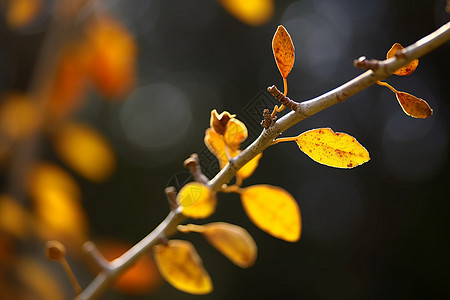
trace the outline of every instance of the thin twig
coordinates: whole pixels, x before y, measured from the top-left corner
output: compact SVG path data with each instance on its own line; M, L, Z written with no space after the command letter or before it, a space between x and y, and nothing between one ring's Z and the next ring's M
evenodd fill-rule
M223 185L229 182L235 175L237 171L254 157L273 144L274 139L287 129L301 121L333 105L341 102L353 95L390 76L398 69L413 60L419 58L450 40L450 22L434 32L408 47L404 49L404 57L394 57L384 61L380 61L377 69L368 71L335 89L327 93L310 100L301 102L298 108L282 117L271 127L263 130L259 137L236 157L230 159L228 164L211 180L206 184L215 192L220 191ZM100 272L94 280L76 299L81 300L88 300L97 299L106 288L112 283L113 279L123 272L151 247L159 242L163 236L168 237L176 233L176 226L186 220L179 209L171 211L165 220L154 230L141 241L120 257L111 263L111 269Z

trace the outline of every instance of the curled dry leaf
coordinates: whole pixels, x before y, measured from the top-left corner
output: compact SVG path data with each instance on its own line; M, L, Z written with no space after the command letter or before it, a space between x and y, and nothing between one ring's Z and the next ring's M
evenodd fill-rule
M189 224L185 226L181 226L183 232L197 232L202 234L210 243L213 246L236 265L242 268L247 268L253 265L257 257L257 247L255 242L251 235L243 228L239 226L223 222L216 222L203 225L199 225Z
M407 76L413 73L417 67L419 62L418 59L414 59L413 61L394 72L395 75L403 76ZM403 49L404 49L399 43L395 43L388 52L386 57L388 59L394 56L399 51Z
M192 218L205 218L209 216L214 213L217 203L217 201L215 193L205 185L200 183L192 182L185 185L180 191L177 196L177 202L183 207L182 213L186 216Z
M160 271L162 276L172 285L176 288L184 292L194 294L206 294L211 292L213 288L210 276L204 268L200 257L194 247L190 242L179 240L171 240L165 245L159 245L154 248L154 255L157 266Z
M282 77L286 79L290 72L293 66L295 58L294 47L293 43L289 34L281 24L277 29L277 30L273 38L272 43L273 52L276 62L277 66L281 73Z
M422 118L422 119L430 117L433 113L433 111L426 101L404 92L396 92L396 97L404 112L408 115L412 117L418 118Z
M291 194L279 187L267 185L255 185L240 190L242 203L246 213L254 224L263 230L275 237L291 242L299 240L301 233L301 218L299 206Z
M353 137L345 133L337 133L329 128L320 128L307 131L296 137L295 139L300 149L312 159L317 162L331 167L342 168L352 168L367 162L370 158L368 151Z

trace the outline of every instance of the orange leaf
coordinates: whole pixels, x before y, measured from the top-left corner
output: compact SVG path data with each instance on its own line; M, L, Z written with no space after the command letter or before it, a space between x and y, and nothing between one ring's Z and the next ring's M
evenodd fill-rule
M369 153L356 139L349 135L344 133L337 133L329 128L320 128L307 131L296 137L295 139L300 149L312 159L317 162L331 167L342 168L353 168L370 160Z
M87 29L87 38L86 46L92 55L90 71L95 84L103 96L110 99L115 99L123 97L134 87L136 74L136 65L137 45L132 35L122 25L112 18L103 16L92 23Z
M98 132L93 128L87 125L79 123L71 123L63 126L56 135L54 141L55 149L58 154L66 163L80 174L91 181L98 182L104 181L113 173L116 164L115 160L115 156L108 141Z
M299 240L301 233L301 218L299 206L291 194L281 188L268 185L255 185L240 190L242 203L246 213L255 225L275 237L291 242Z
M246 24L254 26L258 26L263 24L267 22L273 16L274 10L274 4L273 0L220 0L220 2L225 9L232 15L237 19Z
M114 288L121 292L129 294L143 294L154 290L161 284L161 277L152 258L148 256L142 256L138 261L117 278L114 284ZM111 261L117 258L127 251L132 246L118 241L113 241L104 241L97 243L98 249L107 260Z
M217 201L215 193L205 185L200 183L192 182L185 185L180 191L177 196L177 201L183 208L182 212L185 216L193 218L205 218L211 215L215 210L217 203Z
M422 119L430 117L433 113L433 111L426 101L404 92L396 92L396 97L404 112L409 116L417 118L422 118Z
M243 228L239 226L223 222L217 222L204 225L198 225L190 224L183 226L179 226L179 230L182 232L197 232L202 234L210 243L213 246L236 265L242 268L247 268L253 265L257 256L257 247L255 242L251 235Z
M413 73L417 67L419 62L418 59L415 59L405 66L402 67L395 72L393 73L396 75L403 76L407 76ZM388 52L386 57L388 59L394 56L395 56L396 52L400 51L400 50L404 49L399 43L395 43Z
M277 65L282 77L286 79L290 72L293 66L295 58L294 47L293 43L289 34L281 24L277 29L277 30L273 38L272 43L273 52Z
M190 242L179 240L171 240L165 245L157 245L154 249L154 254L156 263L163 277L174 287L184 292L194 294L206 294L211 292L213 288L211 279L204 267L201 259L194 247Z
M53 117L62 118L75 111L81 104L86 90L87 77L86 63L87 57L86 49L75 43L66 45L62 51L58 64L55 77L51 87L51 95L48 104L49 110Z

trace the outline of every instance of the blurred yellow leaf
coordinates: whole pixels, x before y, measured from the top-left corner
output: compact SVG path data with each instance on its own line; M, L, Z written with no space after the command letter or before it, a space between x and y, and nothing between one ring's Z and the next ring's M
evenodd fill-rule
M238 266L243 268L247 268L253 265L257 257L257 247L255 242L251 235L243 228L239 226L222 222L216 222L203 225L188 224L184 226L180 226L179 230L183 232L196 232L200 233L220 252Z
M242 22L254 26L258 26L263 24L270 20L273 15L274 11L274 4L273 0L219 0L222 5L229 13Z
M0 109L0 130L7 136L12 139L22 139L27 137L31 134L35 132L39 124L40 118L36 105L26 95L15 93L7 96L2 102Z
M42 8L42 0L9 0L6 10L6 22L11 28L15 29L23 27L28 25L33 22L40 12Z
M417 67L419 62L418 58L410 62L410 63L394 72L395 75L403 76L407 76L413 73ZM404 49L399 43L395 43L388 52L386 57L388 59L396 55L395 54L395 53L403 49Z
M55 300L63 300L67 298L62 288L62 283L59 277L51 273L47 266L36 261L30 258L23 258L16 264L17 276L20 281L22 289L27 290L32 298L25 297L24 299L46 300L50 299Z
M245 211L253 223L263 230L275 237L291 242L299 240L301 233L301 218L299 206L291 194L281 188L268 185L255 185L240 190L242 203Z
M116 165L115 156L108 141L98 132L93 128L87 125L79 123L70 123L63 126L55 136L54 139L55 150L62 160L81 175L90 180L96 182L100 182L106 180L113 172Z
M156 263L163 277L172 285L176 288L184 292L192 294L205 294L210 293L213 289L211 279L204 267L201 259L194 247L190 242L179 240L169 240L166 245L161 244L154 248L154 254Z
M205 185L200 183L192 182L185 185L180 191L177 196L177 201L183 208L182 212L185 216L193 218L205 218L211 215L215 210L217 203L217 201L215 193Z
M300 149L312 159L317 162L329 166L339 168L352 168L362 164L370 160L369 153L356 139L349 135L344 133L335 133L331 128L320 128L307 131L296 137L295 139Z
M56 164L40 162L33 165L28 174L27 183L28 190L32 197L38 201L46 196L46 191L51 190L57 193L64 195L77 201L80 201L81 193L79 186L69 173L57 165Z
M105 16L97 17L87 28L87 37L86 46L91 53L90 70L94 83L103 96L109 99L117 99L125 96L135 85L137 46L135 41L130 32L113 18Z
M39 163L32 167L27 178L27 183L28 191L33 200L34 206L36 222L34 228L43 240L59 240L68 245L78 247L86 240L87 232L87 219L80 203L80 197L81 193L78 186L68 173L58 166L50 163Z
M277 30L273 38L272 43L273 52L276 62L278 68L283 78L286 79L290 72L293 66L295 58L294 46L290 36L284 27L281 24L277 29Z
M262 156L262 153L261 153L257 155L246 164L237 172L236 176L241 178L244 179L245 179L251 176L254 172L257 167Z
M0 230L12 235L18 238L24 238L28 232L28 213L22 205L18 203L15 199L10 196L5 194L0 194Z
M397 92L396 95L397 99L403 110L406 114L412 117L418 118L422 118L422 119L430 117L433 113L433 111L426 101L404 92Z
M156 289L161 283L161 277L152 258L149 256L142 256L138 261L117 278L114 284L114 288L121 292L128 294L146 294ZM96 243L100 252L107 260L111 261L117 258L127 251L133 245L129 245L123 242L109 240L111 241L103 241Z

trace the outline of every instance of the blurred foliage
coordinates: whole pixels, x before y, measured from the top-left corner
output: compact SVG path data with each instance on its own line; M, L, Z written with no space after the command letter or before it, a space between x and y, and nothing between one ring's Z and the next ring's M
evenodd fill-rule
M4 0L0 4L0 175L2 186L0 201L0 299L70 299L72 291L60 267L45 260L44 244L47 239L58 239L66 244L70 262L83 287L93 278L83 259L79 245L88 239L109 241L99 249L110 259L117 257L157 225L168 211L163 188L187 174L181 162L193 152L204 153L203 139L211 109L234 111L247 126L244 146L254 139L261 129L259 125L267 85L280 83L270 44L274 29L283 23L296 43L296 63L291 72L289 96L299 101L314 97L356 76L361 72L350 63L361 55L382 59L393 42L409 45L448 21L445 0L421 1L372 1L363 3L353 0L182 1L143 0L87 1L55 48L46 48L46 40L57 27L55 6L66 1L42 0ZM351 133L371 151L372 160L356 170L342 173L316 164L299 155L295 145L286 144L269 150L251 169L259 168L245 184L272 183L290 191L302 209L302 242L293 244L273 239L256 229L243 212L235 194L223 195L213 219L241 225L250 232L258 245L259 262L244 272L230 264L219 254L207 250L208 244L192 236L214 282L214 292L203 299L356 298L450 297L448 216L450 211L448 182L450 178L448 140L450 112L445 84L448 80L448 44L422 59L420 66L410 78L390 79L397 87L425 97L436 113L426 120L416 120L403 114L387 90L371 88L339 105L303 122L287 134L296 135L299 131L324 126ZM189 299L193 297L161 284L152 260L146 258L118 280L117 291L108 291L104 299ZM35 73L44 57L50 61L43 72ZM208 157L199 155L200 161L208 161ZM215 161L208 166L219 169Z

